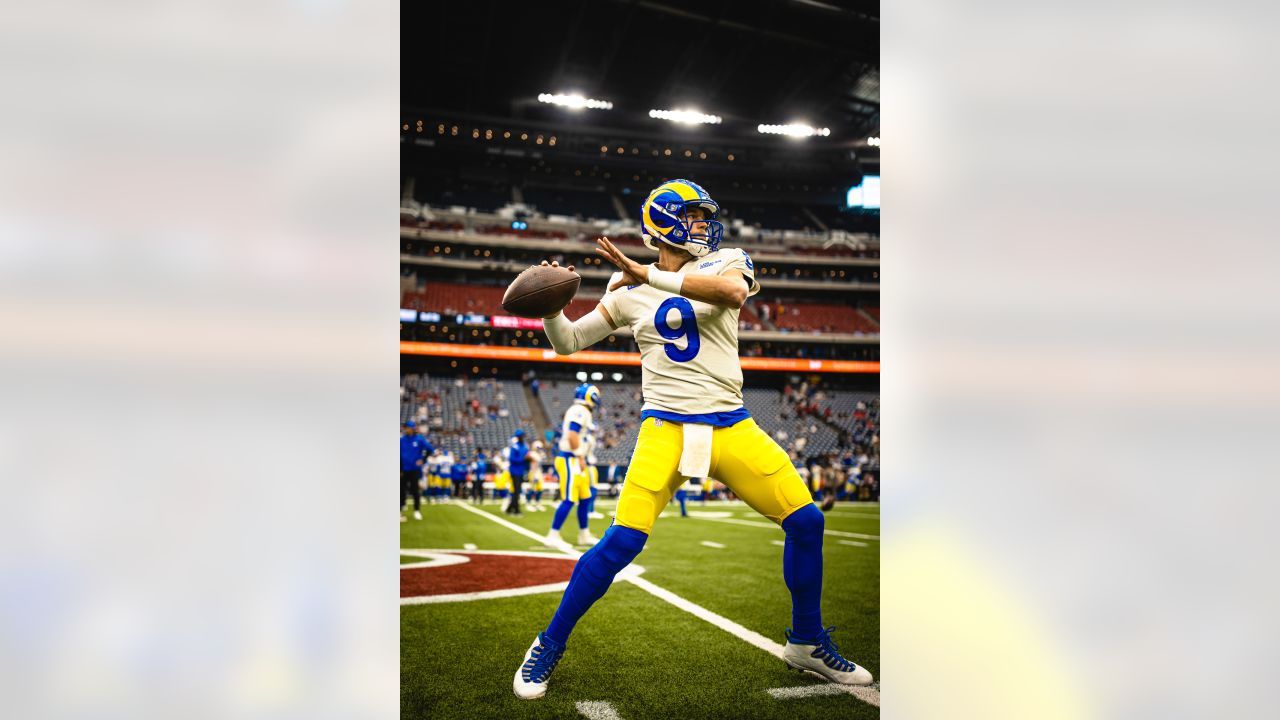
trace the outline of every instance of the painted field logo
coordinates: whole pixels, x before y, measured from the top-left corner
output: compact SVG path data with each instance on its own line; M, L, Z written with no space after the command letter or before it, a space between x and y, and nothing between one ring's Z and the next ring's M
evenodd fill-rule
M558 591L566 587L576 561L575 557L537 552L440 549L420 550L400 549L399 555L422 558L422 562L408 563L400 565L400 605L468 601Z

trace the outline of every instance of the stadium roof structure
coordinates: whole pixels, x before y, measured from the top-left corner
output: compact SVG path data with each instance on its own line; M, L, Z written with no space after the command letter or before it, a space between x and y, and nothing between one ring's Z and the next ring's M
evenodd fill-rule
M470 2L405 4L402 9L401 72L403 112L553 124L570 132L575 127L607 128L620 137L658 134L673 138L714 138L746 145L840 149L864 162L878 162L879 148L866 145L868 135L879 135L879 2L864 0L772 0L752 3L729 0L550 0L534 3L475 0ZM830 135L798 139L758 133L757 126L795 122L831 129ZM694 110L723 118L717 125L682 125L649 116L655 110ZM573 109L537 100L543 93L575 94L612 103L612 109Z

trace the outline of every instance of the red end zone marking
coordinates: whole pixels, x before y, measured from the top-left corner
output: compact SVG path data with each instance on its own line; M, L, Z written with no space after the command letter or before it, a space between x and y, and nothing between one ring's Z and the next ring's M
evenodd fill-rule
M400 570L400 598L503 590L567 582L571 575L576 559L562 556L537 557L525 555L480 554L461 552L449 554L465 556L470 562L425 568L409 568Z

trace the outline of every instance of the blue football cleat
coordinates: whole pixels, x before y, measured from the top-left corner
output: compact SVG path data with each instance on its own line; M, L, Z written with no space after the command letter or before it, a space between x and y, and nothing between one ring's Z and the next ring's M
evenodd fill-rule
M558 644L546 637L545 633L540 633L526 653L524 660L514 676L513 687L516 696L522 699L536 699L542 697L547 689L549 677L564 653L565 646Z

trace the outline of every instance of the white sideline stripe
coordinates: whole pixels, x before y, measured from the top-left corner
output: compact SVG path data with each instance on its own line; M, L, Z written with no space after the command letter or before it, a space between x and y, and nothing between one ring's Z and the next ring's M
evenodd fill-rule
M547 541L546 537L504 519L477 509L467 504L454 501L452 505L490 520L548 547L551 547L574 557L580 557L581 553L574 550L559 548Z
M783 657L783 646L766 637L712 611L656 585L636 574L624 577L625 571L615 578L615 582L626 581L692 615L699 618L780 659ZM455 505L500 524L521 534L542 542L545 538L496 516L477 510L461 503ZM879 691L871 688L855 688L851 686L847 691L859 699L879 707ZM600 717L621 720L608 703L582 703L598 709L603 704L613 715ZM562 548L554 548L575 558L582 556L579 552ZM733 522L727 519L716 521Z
M824 684L777 688L770 688L766 690L769 695L780 700L842 694L846 691L838 684Z
M878 689L873 686L848 686L831 683L814 685L766 689L767 693L776 699L780 700L804 698L819 696L837 695L847 693L876 707L880 706Z
M701 520L728 523L773 529L781 529L779 525L770 522L729 518L695 518ZM859 533L853 533L841 531L825 529L823 534L838 537L846 537L875 540L879 540L879 536Z
M724 549L726 546L720 543L715 542L711 541L701 541L701 545L708 547L719 549Z
M838 540L837 543L843 545L853 546L858 547L866 547L869 545L863 542L847 540Z
M622 720L621 717L611 703L600 701L580 701L575 703L575 707L580 714L591 720Z
M400 606L470 601L511 597L534 594L561 591L567 588L568 582L564 582L534 586L488 591L410 597L400 599Z
M628 579L631 583L680 609L708 622L756 647L782 659L783 646L737 623L679 596L640 577L633 577Z
M781 540L774 540L770 542L775 546L785 547L785 542Z

